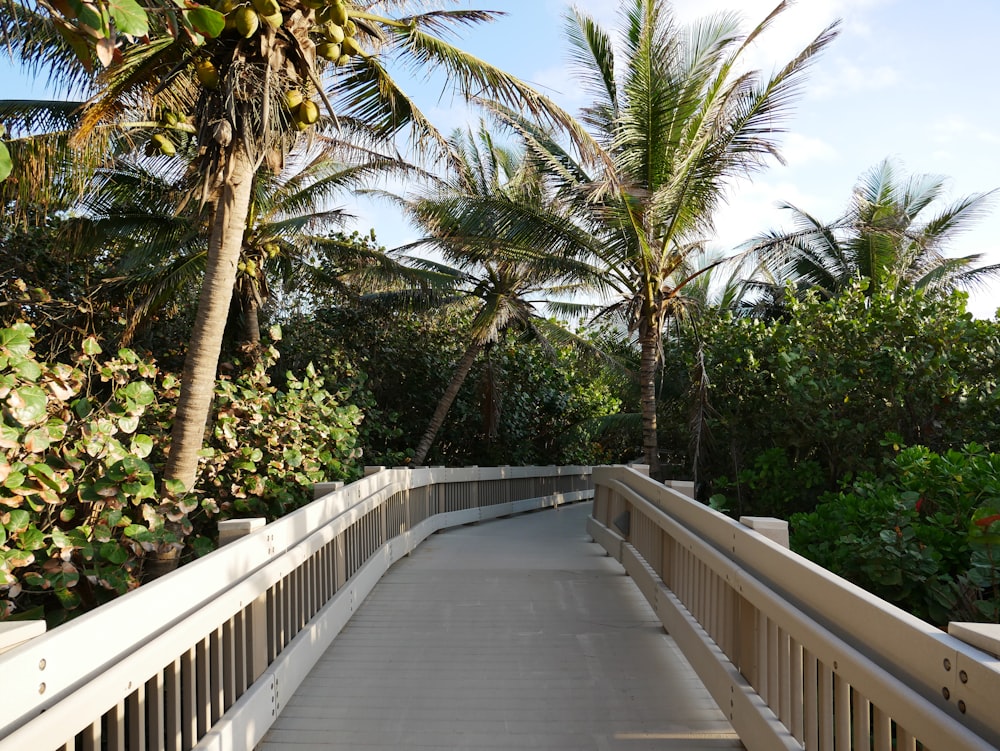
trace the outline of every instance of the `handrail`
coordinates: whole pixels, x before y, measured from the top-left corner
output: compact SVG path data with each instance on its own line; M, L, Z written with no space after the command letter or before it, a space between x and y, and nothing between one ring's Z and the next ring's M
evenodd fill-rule
M0 710L0 751L32 749L187 751L191 749L245 749L259 742L281 708L384 572L431 534L443 528L592 497L589 467L501 467L456 469L430 468L384 470L330 493L291 514L113 602L1 655L0 672L4 677L4 698Z
M627 467L603 467L594 469L595 501L588 532L624 565L722 709L748 749L850 749L854 751L994 749L1000 746L1000 721L995 701L1000 692L1000 661L881 600L717 512L691 500Z

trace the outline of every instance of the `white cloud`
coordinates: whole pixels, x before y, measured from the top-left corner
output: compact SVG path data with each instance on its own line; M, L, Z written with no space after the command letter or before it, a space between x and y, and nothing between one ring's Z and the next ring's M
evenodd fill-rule
M825 218L828 208L819 197L804 192L795 184L786 180L768 180L758 179L751 183L744 182L734 185L729 192L729 201L720 207L715 216L716 238L713 245L725 251L730 250L764 231L775 229L790 228L789 213L778 208L780 203L790 203L821 218Z
M847 59L839 58L833 62L833 66L826 66L821 70L814 71L805 95L811 99L823 100L866 92L888 89L897 85L902 81L898 71L888 65L880 65L870 68L862 67Z
M838 154L837 150L829 143L821 139L807 136L794 132L789 132L783 139L780 148L781 153L789 167L796 168L808 164L818 162L827 162L836 158Z
M958 115L950 115L944 118L937 119L931 123L930 130L934 141L943 144L952 144L960 141L965 142L974 141L987 144L995 144L1000 143L1000 132L984 128L965 117Z

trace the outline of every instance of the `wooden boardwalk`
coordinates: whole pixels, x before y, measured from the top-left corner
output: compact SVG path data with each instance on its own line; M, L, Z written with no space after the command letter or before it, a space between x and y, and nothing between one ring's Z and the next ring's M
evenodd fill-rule
M326 749L390 750L511 749L668 751L743 748L734 732L636 588L617 563L586 536L585 525L589 502L451 530L433 536L386 575L285 707L260 747L262 751Z

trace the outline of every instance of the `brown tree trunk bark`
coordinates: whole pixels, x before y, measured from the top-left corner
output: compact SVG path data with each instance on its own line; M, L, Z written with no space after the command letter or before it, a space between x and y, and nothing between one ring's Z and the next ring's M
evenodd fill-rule
M211 408L221 347L234 287L256 166L242 147L237 145L230 157L230 169L219 199L209 241L209 253L195 321L183 370L180 396L174 421L165 479L178 480L189 490L194 486L198 465L198 451L202 448L207 422Z
M657 422L656 407L655 378L659 351L659 334L655 326L646 326L640 337L641 356L639 373L644 457L651 477L659 479L660 470L658 458Z
M482 343L474 340L469 345L458 365L446 390L442 396L438 404L425 433L418 444L413 460L414 465L422 465L437 434L443 424L446 415L454 401L470 370L478 354L484 348Z
M242 340L241 347L251 362L256 362L260 357L261 342L260 325L260 309L255 298L251 293L243 303L241 314Z

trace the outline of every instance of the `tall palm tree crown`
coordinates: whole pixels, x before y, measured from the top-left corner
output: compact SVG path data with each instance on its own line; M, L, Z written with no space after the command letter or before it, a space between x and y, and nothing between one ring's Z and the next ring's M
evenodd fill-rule
M566 17L574 71L590 102L579 118L591 137L596 159L581 158L543 128L498 106L493 111L524 138L531 159L545 170L558 212L524 206L468 203L464 212L466 231L474 236L485 217L494 237L502 233L505 246L529 254L543 247L559 255L585 259L604 268L604 289L618 299L604 313L617 318L637 334L642 353L640 373L644 457L655 475L658 465L655 380L664 322L676 311L687 283L708 269L687 272L689 256L701 250L726 187L736 178L749 176L775 157L783 119L789 115L809 63L835 37L835 25L827 28L789 62L770 76L742 67L746 51L787 7L783 1L749 33L742 33L737 15L715 15L684 29L676 23L665 0L627 0L618 41L591 18L576 10Z
M944 179L928 175L903 176L893 162L887 158L860 177L846 212L829 224L792 205L782 205L793 215L794 229L790 232L772 231L750 242L754 253L770 276L766 284L776 296L790 282L799 292L815 291L827 296L837 295L856 281L865 281L868 296L881 292L895 293L908 288L935 292L974 287L1000 274L1000 265L976 266L982 255L946 256L945 251L948 242L984 215L994 194L972 194L942 208L936 208L945 191Z
M142 41L129 42L128 32L102 34L94 50L106 68L97 78L98 95L89 101L77 132L79 140L105 126L127 121L143 123L154 146L167 156L177 150L176 142L194 137L200 154L202 181L197 199L208 209L210 230L204 280L185 365L164 484L169 494L181 495L193 485L212 396L222 337L229 311L257 171L263 164L278 172L291 146L315 128L358 127L387 137L410 125L425 143L442 145L445 140L391 76L385 62L396 57L422 70L443 70L462 93L469 97L485 91L507 103L553 121L569 122L560 110L520 81L454 46L444 36L452 29L491 20L496 12L443 8L418 1L389 3L390 17L380 13L383 3L333 0L219 0L217 11L202 5L148 17L148 33ZM47 47L35 45L30 34L3 34L19 54L42 55ZM18 0L5 0L0 8L4 20L20 13Z
M543 207L549 199L535 162L527 159L522 151L505 148L482 123L476 133L457 131L450 140L454 158L448 176L437 183L429 193L404 201L404 207L416 225L424 231L424 237L410 246L434 248L443 258L443 262L412 258L413 263L439 275L431 290L438 304L463 306L475 313L466 334L469 343L416 449L413 462L422 464L478 354L512 331L546 343L583 343L560 325L542 314L546 311L577 315L587 308L564 299L590 287L598 271L585 263L544 252L511 256L504 247L501 227L490 227L491 212L482 213L474 235L466 229L464 211L470 204L534 206Z

